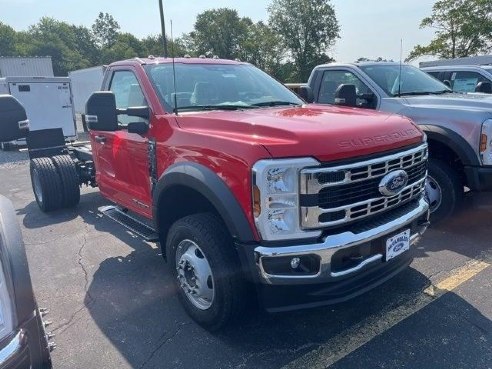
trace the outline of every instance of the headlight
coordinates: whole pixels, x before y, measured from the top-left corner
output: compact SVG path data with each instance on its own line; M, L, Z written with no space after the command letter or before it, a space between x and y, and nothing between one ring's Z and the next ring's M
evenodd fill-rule
M492 119L487 119L482 125L479 150L483 165L492 165Z
M2 263L0 261L0 340L8 335L13 332L14 328L14 316L13 303L12 298L9 293Z
M262 160L257 162L253 167L253 210L256 227L263 240L277 240L310 238L319 236L321 231L305 231L300 228L299 191L299 171L306 167L318 166L320 163L316 160L312 158L300 158L296 159Z

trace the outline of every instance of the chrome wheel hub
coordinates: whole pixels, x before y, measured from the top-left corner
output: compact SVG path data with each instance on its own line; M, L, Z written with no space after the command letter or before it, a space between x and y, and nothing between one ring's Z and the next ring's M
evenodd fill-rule
M429 204L431 213L433 212L441 205L442 199L442 190L438 183L429 175L426 180L425 187L425 195L426 199Z
M214 297L214 283L212 271L208 261L205 255L195 242L187 239L180 242L177 248L176 257L176 263L177 277L180 287L184 292L187 297L194 306L201 310L207 310L212 305Z

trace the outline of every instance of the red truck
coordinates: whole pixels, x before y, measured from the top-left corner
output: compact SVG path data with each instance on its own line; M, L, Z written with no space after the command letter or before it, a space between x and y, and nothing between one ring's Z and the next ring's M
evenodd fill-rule
M102 90L93 94L87 102L85 118L90 131L90 146L65 146L56 130L30 132L28 136L32 183L36 199L43 212L74 206L79 202L81 184L97 186L103 196L115 204L99 210L149 241L158 242L175 278L180 301L193 320L211 330L218 329L241 314L254 291L265 310L273 312L317 306L344 301L377 286L407 267L412 259L411 247L428 227L429 207L424 197L428 153L425 135L409 119L391 114L316 105L309 105L271 77L248 63L226 60L194 58L165 59L161 58L136 59L113 63L106 69ZM21 135L25 117L13 98L0 97L0 119L7 128L0 141Z

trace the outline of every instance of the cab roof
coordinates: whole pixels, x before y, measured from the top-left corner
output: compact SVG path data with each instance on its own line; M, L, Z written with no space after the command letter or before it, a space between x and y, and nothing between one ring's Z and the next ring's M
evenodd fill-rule
M233 60L226 59L208 58L187 58L182 57L178 58L174 58L174 63L185 64L225 64L232 65L249 64L244 62ZM155 57L139 58L135 58L119 61L110 64L110 66L129 65L144 65L167 64L173 62L173 58Z

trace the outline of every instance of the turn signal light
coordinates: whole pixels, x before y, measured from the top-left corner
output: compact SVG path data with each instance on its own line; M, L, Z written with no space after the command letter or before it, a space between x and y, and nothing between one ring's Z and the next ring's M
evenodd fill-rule
M488 139L487 135L482 133L481 135L480 144L480 152L482 153L486 151L487 149L487 143Z
M253 188L253 212L255 217L259 217L261 213L261 196L260 191L257 185L254 185Z

